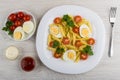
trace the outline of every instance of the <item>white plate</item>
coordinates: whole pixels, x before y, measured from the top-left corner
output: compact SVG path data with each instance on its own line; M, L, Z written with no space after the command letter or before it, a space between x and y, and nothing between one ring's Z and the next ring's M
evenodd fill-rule
M43 63L49 68L53 70L61 73L72 74L78 74L86 72L94 68L99 62L103 54L105 45L105 28L103 23L101 19L97 14L86 8L78 6L72 5L65 5L57 7L56 7L48 11L43 17L39 25L37 33L36 42L36 46L38 54L38 55ZM96 45L94 47L94 55L89 57L87 60L83 61L82 60L77 63L69 63L62 61L64 60L59 59L55 59L52 55L51 50L50 52L47 48L47 40L49 25L50 24L52 23L54 18L59 16L63 16L64 14L79 15L80 15L90 21L93 27L93 36L96 40Z
M32 37L35 32L36 28L36 20L34 15L30 12L26 10L15 10L10 13L8 15L5 20L4 25L4 27L8 19L8 16L13 13L22 12L23 12L31 16L32 16L31 22L32 21L34 25L34 27L33 31L29 34L26 35L26 38L25 38L21 40L17 40L13 39L13 37L7 34L9 33L4 31L8 36L10 38L13 40L18 41L23 41L27 40Z

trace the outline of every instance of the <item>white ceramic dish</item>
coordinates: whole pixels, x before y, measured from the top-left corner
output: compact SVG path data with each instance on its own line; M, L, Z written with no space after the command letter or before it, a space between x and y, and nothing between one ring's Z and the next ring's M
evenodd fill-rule
M16 10L8 14L5 20L4 25L4 27L6 23L9 15L12 13L16 13L20 11L21 11L27 14L32 16L32 20L30 20L34 23L34 27L35 27L32 32L28 35L26 36L27 37L21 40L17 40L13 39L13 37L7 34L9 33L4 31L8 36L10 39L17 41L24 41L30 39L35 32L36 30L36 19L34 15L30 12L26 10Z
M44 65L45 65L49 68L53 70L61 73L72 74L78 74L86 72L94 68L99 62L103 54L105 45L105 28L103 23L101 19L97 14L86 8L78 6L72 5L64 5L62 6L56 7L48 11L43 17L39 25L37 32L36 42L36 46L39 58L40 58ZM64 62L64 61L60 59L56 59L52 56L51 51L50 52L47 48L47 37L49 33L48 31L49 27L49 24L51 24L54 18L59 16L63 16L64 14L79 15L80 15L90 21L93 27L93 36L96 40L96 45L94 47L94 55L89 57L86 61L82 61L82 60L77 63L70 63Z

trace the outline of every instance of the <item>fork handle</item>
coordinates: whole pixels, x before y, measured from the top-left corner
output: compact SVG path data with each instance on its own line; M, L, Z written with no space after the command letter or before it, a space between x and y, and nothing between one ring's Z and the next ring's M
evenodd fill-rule
M110 26L112 26L110 35L109 48L109 57L112 57L113 55L113 37L112 39L113 33L113 24Z

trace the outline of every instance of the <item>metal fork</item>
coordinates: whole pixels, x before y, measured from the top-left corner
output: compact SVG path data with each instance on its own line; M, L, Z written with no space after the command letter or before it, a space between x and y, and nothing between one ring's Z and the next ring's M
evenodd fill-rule
M112 37L113 33L113 29L116 18L115 19L117 7L111 7L109 17L110 22L111 26L110 41L109 44L109 57L112 57L113 55L113 41Z

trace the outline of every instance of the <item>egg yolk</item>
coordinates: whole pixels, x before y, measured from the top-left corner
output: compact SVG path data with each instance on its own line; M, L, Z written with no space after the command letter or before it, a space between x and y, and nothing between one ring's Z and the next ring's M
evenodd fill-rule
M90 36L89 35L89 30L85 28L84 27L81 31L82 35L86 37Z
M23 37L22 36L21 32L15 32L14 35L14 39L19 40Z
M50 27L50 32L55 35L57 35L59 32L58 27L54 27L56 26L52 27L54 26Z
M72 52L68 52L68 55L67 55L69 59L74 60L74 54Z

